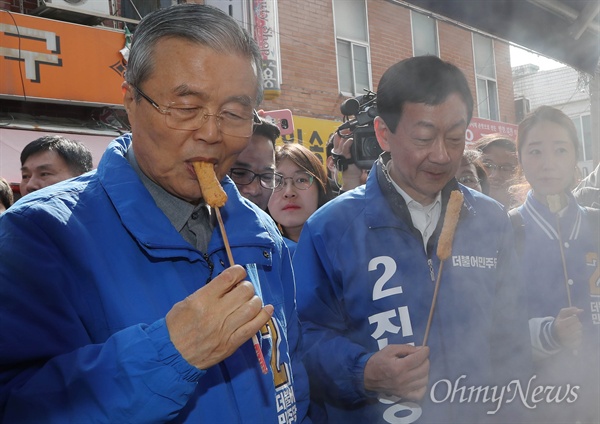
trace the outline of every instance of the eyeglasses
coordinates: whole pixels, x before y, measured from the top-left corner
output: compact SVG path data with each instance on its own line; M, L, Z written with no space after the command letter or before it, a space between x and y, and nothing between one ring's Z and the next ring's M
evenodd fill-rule
M291 180L293 186L300 190L306 190L311 187L314 182L315 178L311 173L300 171L295 173L293 177L282 177L282 184L274 188L275 191L279 191L287 186L286 180Z
M237 137L248 137L252 135L253 131L253 125L261 122L255 110L231 109L222 110L216 114L208 113L208 109L204 107L196 105L178 104L173 103L163 109L153 100L137 87L131 85L136 91L141 96L146 100L160 113L164 116L167 127L174 129L191 131L200 129L208 120L209 116L214 116L219 130L224 134Z
M498 165L492 162L483 162L483 166L489 171L491 172L497 170L498 170L503 173L512 173L516 170L516 166L512 165Z
M273 190L282 185L283 181L283 175L273 172L261 173L263 174L257 174L247 169L241 168L231 168L229 175L236 184L243 185L250 185L258 176L261 187Z
M458 182L464 185L470 186L471 185L476 185L480 183L481 181L480 179L473 176L466 175L468 176L464 176L457 179Z

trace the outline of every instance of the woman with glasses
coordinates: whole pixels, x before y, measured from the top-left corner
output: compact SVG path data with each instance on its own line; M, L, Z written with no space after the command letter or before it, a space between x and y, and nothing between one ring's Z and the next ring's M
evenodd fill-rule
M324 167L317 156L307 148L299 144L285 144L278 147L275 154L276 164L276 171L282 178L279 185L275 187L268 204L268 211L279 226L287 244L293 252L303 226L307 219L320 207L333 197L330 189Z
M487 174L480 160L482 154L478 151L473 149L464 149L463 156L460 165L455 175L458 182L470 188L483 193L489 196L489 186Z
M475 148L481 152L482 156L482 163L487 172L489 184L489 196L495 199L508 209L513 205L509 189L513 182L517 165L516 147L514 141L505 135L497 133L483 135L475 144Z

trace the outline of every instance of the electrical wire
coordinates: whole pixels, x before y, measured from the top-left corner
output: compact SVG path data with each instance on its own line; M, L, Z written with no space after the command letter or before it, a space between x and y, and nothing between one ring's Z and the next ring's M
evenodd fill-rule
M21 36L16 20L12 13L8 10L2 10L10 16L14 24L15 28L17 32L19 57L18 58L18 66L19 70L20 78L23 94L23 100L27 103L27 99L22 68L22 64L25 61L22 59Z

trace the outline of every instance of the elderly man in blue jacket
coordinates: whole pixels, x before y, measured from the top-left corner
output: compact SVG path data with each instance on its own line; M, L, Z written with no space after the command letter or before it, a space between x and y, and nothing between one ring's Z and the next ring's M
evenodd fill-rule
M132 132L112 141L95 172L37 191L22 200L0 219L0 421L8 423L77 423L92 422L121 423L198 422L215 423L304 422L308 401L306 374L297 354L300 338L289 253L270 217L242 197L226 174L252 134L254 109L262 99L260 54L254 41L233 19L216 9L198 5L182 5L160 10L144 18L135 31L123 92ZM195 161L210 162L229 199L220 210L236 265L230 264L223 239L193 169ZM251 338L255 333L267 366L263 374Z
M366 184L338 197L316 212L305 224L294 259L299 313L305 336L305 361L311 386L316 422L349 423L481 423L490 420L514 422L515 385L527 386L530 359L527 321L519 298L521 291L509 219L499 203L458 183L454 177L465 147L465 132L472 116L473 102L466 78L458 68L435 57L414 57L395 64L384 73L377 91L378 116L374 122L375 134L384 152L373 165ZM464 195L450 255L441 271L436 251L451 191L459 190ZM427 347L423 347L435 286L442 272ZM510 407L511 415L503 415Z

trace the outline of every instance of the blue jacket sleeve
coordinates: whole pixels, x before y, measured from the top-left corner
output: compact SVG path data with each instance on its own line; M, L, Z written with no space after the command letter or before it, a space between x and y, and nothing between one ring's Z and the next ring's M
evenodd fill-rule
M374 352L368 352L361 345L354 343L344 335L347 324L344 320L343 301L341 297L342 287L329 260L326 247L319 238L312 233L310 223L304 223L301 238L294 256L294 268L298 285L298 309L304 335L304 360L311 386L311 391L319 398L325 398L332 402L354 403L365 399L368 395L364 389L364 366Z
M93 340L86 328L94 323L82 322L82 315L74 305L83 305L90 300L82 299L81 292L73 288L78 276L72 275L76 266L62 266L61 258L53 241L34 220L28 220L17 214L10 214L0 219L0 320L3 329L0 334L0 421L8 423L38 422L51 423L88 422L168 422L185 405L203 372L187 364L170 341L164 318L148 325L137 325L122 329L102 340Z

